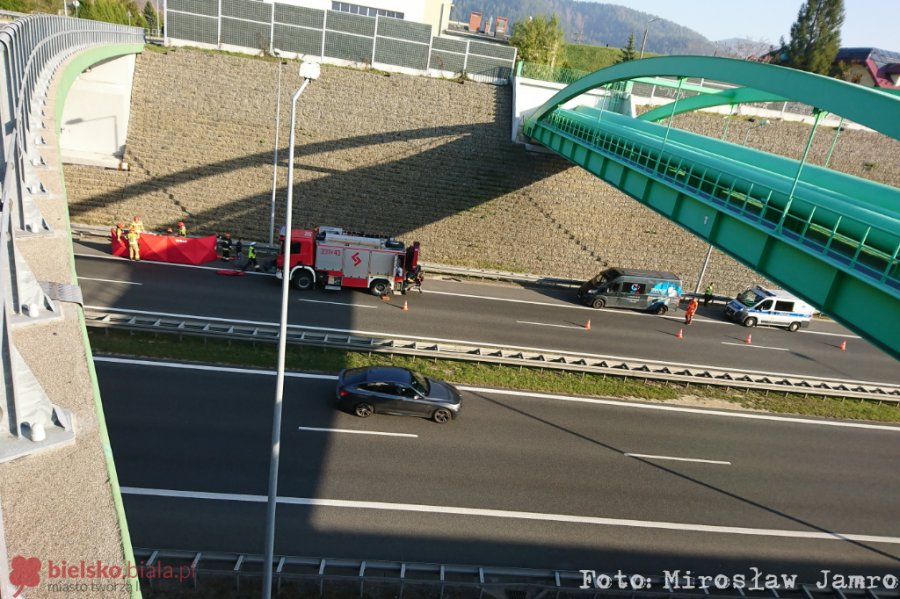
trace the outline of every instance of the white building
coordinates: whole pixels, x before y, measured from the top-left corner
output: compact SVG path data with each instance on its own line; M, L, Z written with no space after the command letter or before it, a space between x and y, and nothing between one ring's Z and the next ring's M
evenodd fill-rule
M414 22L428 24L432 26L433 35L438 36L448 28L449 19L452 2L448 0L360 0L356 2L343 2L328 0L277 0L282 3L324 10L331 10L356 14L373 17L377 15L401 19Z

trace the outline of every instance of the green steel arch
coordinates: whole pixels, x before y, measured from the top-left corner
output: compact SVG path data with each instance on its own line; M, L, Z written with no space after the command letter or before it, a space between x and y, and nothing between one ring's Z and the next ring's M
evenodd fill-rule
M709 57L660 57L615 65L592 74L563 89L525 120L524 133L758 272L800 296L900 359L900 189L808 164L779 156L608 111L581 107L570 110L561 107L570 100L598 86L650 76L698 77L736 84L738 88L678 102L690 110L712 105L756 101L798 101L854 121L896 139L900 139L900 97L825 77L764 64ZM664 108L672 115L672 104Z
M663 105L639 115L639 119L653 122L684 113L718 106L762 102L780 102L789 101L788 98L768 92L752 88L742 87L714 93L701 94L679 100L676 106Z
M536 110L526 122L539 120L550 111L585 92L610 83L651 76L694 77L736 84L816 107L863 125L900 141L900 97L831 78L768 64L713 57L686 56L652 58L622 63L595 72L564 88Z

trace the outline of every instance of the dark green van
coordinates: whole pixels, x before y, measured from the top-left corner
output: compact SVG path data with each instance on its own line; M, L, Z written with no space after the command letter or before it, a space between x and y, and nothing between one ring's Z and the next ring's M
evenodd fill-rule
M578 291L578 299L585 305L599 309L605 307L628 308L644 310L657 314L664 314L670 310L677 310L682 291L682 282L678 276L670 272L620 268L609 268L582 284Z

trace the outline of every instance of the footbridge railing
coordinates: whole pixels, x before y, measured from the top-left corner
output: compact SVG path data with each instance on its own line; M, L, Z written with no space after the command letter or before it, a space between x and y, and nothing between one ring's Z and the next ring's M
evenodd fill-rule
M605 110L580 107L568 111L563 105L578 94L602 85L650 75L715 77L742 85L760 87L760 91L736 93L730 90L721 98L693 104L703 106L769 97L789 97L845 117L900 140L900 98L837 80L767 65L703 57L669 57L616 65L579 80L557 94L526 121L524 133L770 279L790 290L900 359L900 241L900 189L812 165L774 155Z
M52 404L30 369L16 349L12 329L62 317L54 296L72 291L64 284L39 282L17 246L16 237L32 237L52 234L51 226L38 209L41 201L57 199L49 193L49 177L59 177L61 165L56 162L56 149L47 145L51 132L46 128L57 121L58 114L47 114L51 81L69 58L96 47L124 46L133 53L144 45L143 29L85 20L41 15L20 16L0 30L0 118L3 134L0 150L0 180L2 184L2 218L0 226L0 372L0 460L12 459L56 442L66 442L74 436L68 411ZM72 81L63 77L61 96Z

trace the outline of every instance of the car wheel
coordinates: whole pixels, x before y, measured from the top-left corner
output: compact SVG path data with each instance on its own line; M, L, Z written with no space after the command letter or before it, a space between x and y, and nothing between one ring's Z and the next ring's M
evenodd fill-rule
M747 317L743 322L743 326L750 328L751 327L755 327L757 324L757 319L754 317Z
M449 409L441 408L432 413L432 419L437 423L443 424L450 421L452 418L452 414Z
M655 308L654 313L657 315L663 315L667 313L668 309L667 305L661 304Z
M304 270L305 271L301 271L294 275L293 280L293 284L296 289L301 290L308 290L312 288L313 284L313 277L309 272Z
M387 294L389 290L389 285L386 281L382 280L376 280L371 283L370 288L371 293L376 296L383 296Z
M788 331L793 332L794 332L798 331L801 327L801 323L799 322L792 322L788 327Z
M605 302L606 301L601 298L597 298L593 300L592 304L591 304L594 309L601 309L605 307Z
M354 412L358 417L362 418L366 418L370 416L374 413L374 409L372 405L367 403L360 403L355 406Z

